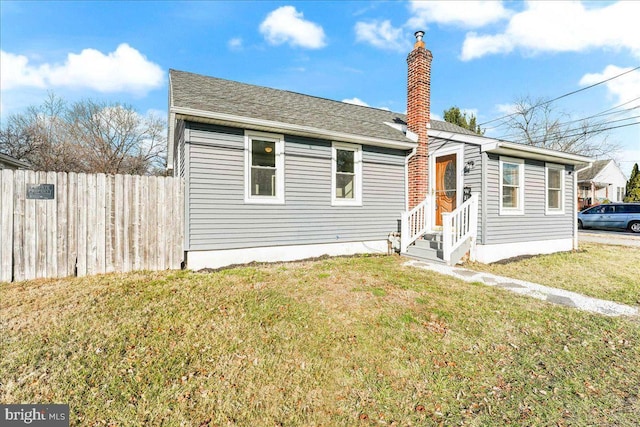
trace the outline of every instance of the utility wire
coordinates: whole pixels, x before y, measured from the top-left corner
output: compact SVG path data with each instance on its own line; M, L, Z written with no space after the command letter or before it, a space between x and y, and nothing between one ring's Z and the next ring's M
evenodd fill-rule
M600 126L619 121L627 120L640 117L640 116L634 116L616 120L610 120L612 118L620 114L626 113L640 108L640 105L618 111L603 112L598 114L583 118L564 122L557 123L553 126L563 126L568 125L573 123L582 122L589 119L602 116L609 115L613 115L613 117L610 117L608 121L602 121L594 123L591 127ZM522 131L513 131L512 133L501 135L495 139L506 139L518 137L522 135ZM534 134L542 134L549 131L545 128L534 132Z
M541 103L531 107L530 109L536 107L543 106L569 96L592 88L599 85L620 77L624 75L634 71L640 69L640 65L636 67L631 69L612 77L595 83L586 87L567 93L547 101ZM519 113L512 113L480 124L478 125L480 126L495 122L513 116Z
M635 126L640 125L640 122L631 123L603 128L595 130L591 130L578 132L573 134L564 135L564 137L570 137L583 135L587 135L593 133L598 133L609 130L626 127L631 126ZM526 145L531 145L535 146L540 143L545 141L541 140L537 140L535 141L527 142ZM494 138L497 139L499 138ZM511 141L506 141L509 142Z

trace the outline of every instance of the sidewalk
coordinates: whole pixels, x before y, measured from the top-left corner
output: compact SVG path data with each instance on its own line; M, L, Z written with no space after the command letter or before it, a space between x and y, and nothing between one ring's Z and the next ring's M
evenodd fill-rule
M608 316L635 316L640 314L639 308L613 302L585 296L577 293L525 281L487 273L470 270L454 266L449 266L442 264L434 264L410 259L405 265L424 269L451 276L467 282L476 282L491 286L496 286L520 294L547 301L552 303L575 308Z

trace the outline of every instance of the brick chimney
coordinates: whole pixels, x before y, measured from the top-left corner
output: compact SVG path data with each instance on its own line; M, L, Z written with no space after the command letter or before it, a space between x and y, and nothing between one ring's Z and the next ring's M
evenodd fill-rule
M418 135L418 146L415 154L409 159L408 168L408 194L409 209L413 208L426 198L428 191L428 140L427 131L430 121L430 77L432 57L432 53L425 48L425 44L422 39L424 35L424 31L417 31L415 35L416 41L413 49L407 57L408 68L407 99L407 129Z

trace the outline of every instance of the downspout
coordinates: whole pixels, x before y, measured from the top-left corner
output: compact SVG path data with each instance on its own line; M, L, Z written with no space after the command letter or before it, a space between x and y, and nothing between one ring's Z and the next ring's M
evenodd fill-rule
M409 187L408 178L409 180L408 167L409 161L416 153L417 147L414 147L411 151L409 155L405 157L405 212L409 212Z
M592 163L590 163L583 168L578 170L574 170L573 175L573 196L574 202L573 211L573 249L577 251L579 247L578 240L578 222L577 218L578 212L578 190L577 186L578 180L578 174L583 171L592 167Z
M488 158L488 153L482 151L481 156L481 223L481 235L480 244L484 245L487 241L487 218L488 214L487 209L488 187L487 182L488 174L487 172L489 159Z

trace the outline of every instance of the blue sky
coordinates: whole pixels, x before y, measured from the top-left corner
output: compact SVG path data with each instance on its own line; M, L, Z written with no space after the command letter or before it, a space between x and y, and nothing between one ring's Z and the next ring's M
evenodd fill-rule
M436 118L453 105L474 113L482 123L504 115L516 99L524 96L552 98L584 87L640 65L640 2L552 2L334 1L278 2L134 1L0 1L1 90L0 95L1 119L42 102L49 90L71 101L82 98L129 103L141 113L151 112L167 115L167 75L170 68L394 110L406 111L406 56L411 48L415 30L426 30L425 40L434 57L432 68L432 114ZM640 120L631 117L640 115L640 69L609 82L565 98L553 104L556 109L570 113L573 119L589 116L626 102L619 114L608 116L617 125L636 124L610 131L609 138L623 146L617 158L627 176L634 162L640 162ZM503 129L489 129L486 135L499 137L508 133Z

